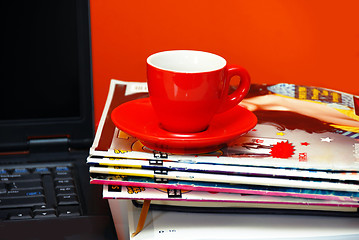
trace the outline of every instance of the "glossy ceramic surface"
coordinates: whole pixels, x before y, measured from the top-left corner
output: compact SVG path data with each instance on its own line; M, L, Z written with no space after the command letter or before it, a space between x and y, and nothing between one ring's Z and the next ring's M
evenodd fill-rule
M250 83L250 79L249 75L245 69L239 66L233 65L228 65L225 59L217 55L210 53L198 51L184 50L175 50L162 52L151 55L147 60L147 76L150 99L156 115L161 123L161 127L168 131L182 133L189 133L200 132L207 128L211 120L217 113L226 111L235 106L244 98L249 89ZM241 80L237 89L230 95L228 95L230 79L236 75L240 76Z
M146 146L151 149L165 152L176 153L203 153L217 150L254 128L257 122L257 118L253 113L238 105L228 111L222 113L215 116L206 130L198 133L184 134L173 133L164 130L159 126L159 122L154 112L149 98L145 98L125 103L114 109L111 115L112 120L117 127L127 133L137 138Z

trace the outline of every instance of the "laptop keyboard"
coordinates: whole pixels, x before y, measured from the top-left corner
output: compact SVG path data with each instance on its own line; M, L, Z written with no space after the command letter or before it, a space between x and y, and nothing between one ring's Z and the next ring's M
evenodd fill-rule
M76 184L72 165L66 164L58 164L49 166L39 165L35 165L24 167L0 167L0 220L16 220L65 217L82 215L80 206L80 202L78 197Z

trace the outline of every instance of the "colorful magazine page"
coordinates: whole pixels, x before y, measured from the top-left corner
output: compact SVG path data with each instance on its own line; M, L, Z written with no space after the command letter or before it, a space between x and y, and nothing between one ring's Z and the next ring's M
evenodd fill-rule
M321 206L341 207L358 208L359 203L314 199L298 198L257 195L247 195L232 193L219 193L173 189L152 188L109 185L104 185L103 190L103 198L108 199L120 199L143 200L148 199L152 200L179 201L178 205L185 206L187 201L192 201L201 202L200 204L206 205L202 202L215 202L212 204L208 204L205 206L228 206L237 207L252 206L250 205L245 205L245 203L254 205L269 204L304 205Z
M266 186L288 187L316 189L342 191L359 192L359 185L355 184L340 182L330 182L307 180L302 180L273 177L261 177L217 174L202 173L183 171L174 171L152 170L133 168L105 167L96 167L90 166L89 173L95 173L116 175L135 176L162 179L182 180L189 181L212 182L235 184L257 185Z
M296 188L269 186L256 185L234 184L211 182L185 181L180 180L160 179L144 177L112 175L104 174L96 174L92 173L90 180L91 184L112 185L142 187L155 188L176 189L200 191L233 193L249 194L273 196L296 197L316 199L324 199L329 200L355 202L359 201L359 192L338 191L315 189Z
M233 175L239 175L279 177L294 177L322 179L344 180L359 181L359 175L355 172L340 172L307 170L291 169L268 167L260 167L223 164L203 163L196 163L185 161L148 160L144 159L113 158L111 158L94 156L87 159L87 165L96 167L101 166L127 167L138 168L151 170L178 171L198 172L209 173Z
M198 163L229 164L255 166L261 166L338 171L359 171L359 136L358 97L350 94L322 88L299 86L292 84L260 85L252 84L250 92L241 104L253 112L258 118L258 125L243 137L238 138L226 147L215 152L205 154L179 155L155 151L147 148L137 139L117 129L111 120L110 115L114 108L125 102L148 96L146 83L127 82L112 80L105 106L93 145L90 150L90 156L98 156L140 159L165 159L169 161L190 161Z
M326 206L328 205L306 204L280 203L268 203L266 202L262 203L240 202L225 202L223 201L219 203L212 201L184 201L162 200L151 200L151 208L156 209L168 210L177 211L183 209L184 206L187 211L189 206L191 211L195 208L203 212L203 208L207 209L211 209L220 213L224 213L223 211L229 212L233 213L234 208L236 213L257 213L261 210L265 209L265 212L269 211L271 213L278 214L277 210L292 210L295 212L299 210L314 211L337 212L347 212L353 213L357 216L358 207L354 207L339 205L334 205ZM144 200L132 200L133 204L139 207L142 207ZM286 213L289 214L294 212L288 212ZM311 212L311 214L315 214L315 212ZM307 215L310 212L306 212Z

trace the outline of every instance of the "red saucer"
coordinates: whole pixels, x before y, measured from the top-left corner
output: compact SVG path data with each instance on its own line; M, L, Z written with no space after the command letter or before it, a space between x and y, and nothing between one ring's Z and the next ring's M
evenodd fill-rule
M168 132L159 127L159 123L151 105L149 98L145 98L128 102L121 105L114 109L111 115L112 120L119 129L137 138L148 148L164 152L175 153L202 153L215 151L225 146L232 141L254 128L257 123L257 118L252 112L238 105L230 110L217 115L212 120L207 130L197 133L183 134Z

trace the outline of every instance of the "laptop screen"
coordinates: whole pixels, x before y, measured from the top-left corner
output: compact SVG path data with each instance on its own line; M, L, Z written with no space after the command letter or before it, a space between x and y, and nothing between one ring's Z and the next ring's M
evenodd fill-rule
M6 1L2 3L0 25L2 30L1 63L0 112L0 144L13 145L18 141L24 142L33 137L58 135L63 136L70 136L78 139L92 137L92 102L91 71L88 12L84 12L83 8L78 6L86 1L63 0L59 1L27 1Z
M1 21L2 37L2 82L8 86L0 88L1 119L6 120L62 117L79 116L78 79L78 62L76 18L76 1L24 1L20 4L16 1L5 1L6 11L1 7L6 21Z

